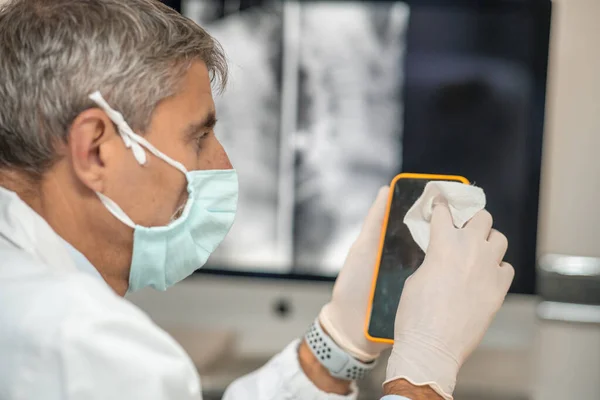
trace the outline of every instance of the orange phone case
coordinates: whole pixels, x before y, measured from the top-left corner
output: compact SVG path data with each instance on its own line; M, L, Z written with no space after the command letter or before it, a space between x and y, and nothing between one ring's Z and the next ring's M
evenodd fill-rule
M386 211L381 233L376 267L372 282L371 291L368 306L368 311L365 322L364 329L365 335L371 342L393 344L393 340L385 338L379 338L371 336L369 332L369 328L372 309L376 286L382 255L387 228L391 204L394 192L394 188L398 180L403 179L420 179L433 180L456 181L466 184L470 184L469 180L464 177L455 175L426 174L414 173L402 173L394 177L395 178L391 181Z

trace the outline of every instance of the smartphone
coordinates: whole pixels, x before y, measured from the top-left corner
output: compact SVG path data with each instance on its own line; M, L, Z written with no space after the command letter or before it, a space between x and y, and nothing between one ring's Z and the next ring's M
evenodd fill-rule
M386 215L383 224L378 258L372 288L369 307L365 327L367 339L376 342L393 343L395 318L403 287L407 278L418 269L424 260L425 254L413 239L408 227L403 223L405 215L422 194L428 182L433 181L456 181L469 184L468 180L461 176L403 173L396 176L391 183Z

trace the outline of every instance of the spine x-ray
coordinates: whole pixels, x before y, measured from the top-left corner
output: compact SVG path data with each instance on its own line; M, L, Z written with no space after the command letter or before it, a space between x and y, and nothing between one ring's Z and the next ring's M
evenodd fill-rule
M225 92L216 96L218 120L217 133L239 174L240 184L239 211L231 233L210 260L212 267L282 273L335 275L339 270L352 243L358 236L363 221L379 187L388 183L401 167L402 159L404 58L409 9L403 2L323 2L199 0L182 1L182 12L208 30L223 46L228 56L231 72L230 83Z

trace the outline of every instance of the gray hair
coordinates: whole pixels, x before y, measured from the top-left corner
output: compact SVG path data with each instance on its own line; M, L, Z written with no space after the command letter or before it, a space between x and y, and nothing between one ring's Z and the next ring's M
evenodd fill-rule
M98 89L111 105L122 113L133 129L143 134L149 123L155 107L163 99L176 93L185 74L194 60L204 61L209 71L212 83L221 91L227 82L227 62L221 46L200 26L156 0L12 0L5 4L0 3L0 169L13 169L41 176L57 159L56 144L67 140L69 127L76 116L94 105L87 96Z

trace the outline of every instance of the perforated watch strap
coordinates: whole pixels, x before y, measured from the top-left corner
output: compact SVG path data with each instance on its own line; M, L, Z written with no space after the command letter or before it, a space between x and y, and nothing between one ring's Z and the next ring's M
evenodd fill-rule
M319 361L330 373L334 377L345 380L355 380L364 378L375 366L376 362L364 363L351 356L335 343L322 329L318 320L315 320L305 335L305 339L311 351Z

